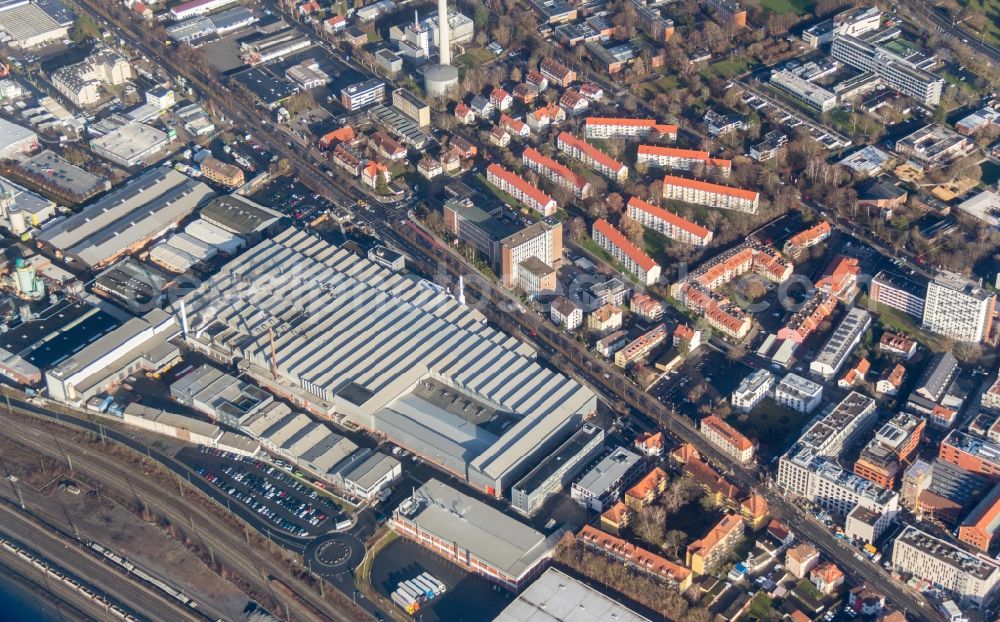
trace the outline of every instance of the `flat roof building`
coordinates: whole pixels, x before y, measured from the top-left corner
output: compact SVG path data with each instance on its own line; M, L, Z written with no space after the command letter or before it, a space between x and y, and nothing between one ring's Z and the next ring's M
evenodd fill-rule
M887 86L914 98L922 104L933 107L938 106L944 86L944 81L884 47L846 34L838 34L833 37L831 56L835 59L860 70L871 72L880 77Z
M131 167L143 164L149 164L151 159L155 158L171 140L167 133L149 125L134 120L104 135L90 140L90 147L97 154L125 167Z
M180 354L177 347L168 341L178 334L180 327L173 317L160 309L155 309L142 317L132 318L124 324L96 340L60 363L45 374L46 385L49 396L56 400L72 404L79 404L100 393L139 369L156 370L178 359Z
M41 231L37 237L43 248L50 249L58 256L77 261L90 268L107 264L124 254L140 247L190 214L215 194L207 186L168 167L157 167L147 171L68 218Z
M836 376L846 362L849 355L860 342L871 323L871 314L863 309L854 307L846 314L818 354L814 360L810 362L810 371L828 380Z
M928 284L924 308L922 325L924 329L958 340L979 343L990 337L997 295L955 273L943 272Z
M949 542L933 536L912 526L907 526L893 543L892 564L899 571L908 573L942 588L960 598L966 598L975 603L985 603L993 597L1000 575L1000 564L984 555L974 555Z
M872 280L869 286L869 300L878 304L887 306L902 311L915 318L922 318L924 313L925 299L927 291L927 283L886 270L881 270Z
M584 426L542 460L543 461L512 487L511 492L512 507L521 514L530 515L539 509L549 497L563 488L573 480L585 466L604 450L604 430L591 424L585 424Z
M635 478L644 465L640 456L622 447L616 447L574 483L571 488L571 496L577 503L601 513L620 498L622 492Z
M562 534L560 529L548 537L526 525L483 503L435 479L431 479L415 490L410 502L404 501L393 514L391 524L394 531L424 546L466 570L480 575L514 592L520 590L541 573Z
M534 582L496 617L493 622L607 622L611 620L618 622L650 622L647 618L635 612L607 596L555 568L549 568Z
M66 204L75 204L85 201L97 194L111 188L111 182L71 164L53 151L45 150L18 163L16 170L34 185L54 195Z

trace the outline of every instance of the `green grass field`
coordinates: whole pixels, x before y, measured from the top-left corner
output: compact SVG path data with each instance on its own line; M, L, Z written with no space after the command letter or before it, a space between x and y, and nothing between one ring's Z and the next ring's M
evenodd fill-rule
M701 72L702 76L708 79L715 77L723 79L728 79L746 72L752 65L751 61L744 59L733 59L716 62L710 65Z
M815 3L811 0L760 0L760 5L762 9L768 12L785 14L786 13L793 13L800 16L809 12Z
M636 96L647 100L651 100L657 95L661 93L665 93L676 88L677 82L675 76L663 76L657 79L644 82L635 85L632 90Z

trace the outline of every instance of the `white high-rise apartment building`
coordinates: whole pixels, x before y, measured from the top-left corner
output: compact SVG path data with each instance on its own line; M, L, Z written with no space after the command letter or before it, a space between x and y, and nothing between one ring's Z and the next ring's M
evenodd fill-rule
M996 298L994 294L954 273L944 272L928 284L923 316L923 326L926 330L958 340L972 342L981 342L989 336L991 328Z

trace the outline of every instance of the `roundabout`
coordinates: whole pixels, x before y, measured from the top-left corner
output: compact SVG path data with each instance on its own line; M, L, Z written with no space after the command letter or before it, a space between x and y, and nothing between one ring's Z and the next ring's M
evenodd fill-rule
M347 533L331 533L326 535L316 537L307 545L303 554L306 565L315 573L325 578L329 579L352 571L360 565L365 555L365 548L363 542L355 536Z

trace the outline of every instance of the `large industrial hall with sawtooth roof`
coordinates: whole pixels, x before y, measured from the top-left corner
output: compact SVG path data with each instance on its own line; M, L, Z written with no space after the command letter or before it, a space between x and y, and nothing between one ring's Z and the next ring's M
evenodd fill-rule
M440 286L410 275L400 275L303 231L291 229L248 250L175 305L189 345L221 361L234 362L266 388L315 413L374 430L460 476L487 493L499 496L580 426L596 408L596 395L578 383L537 363L533 348L488 326L482 313L463 304Z

